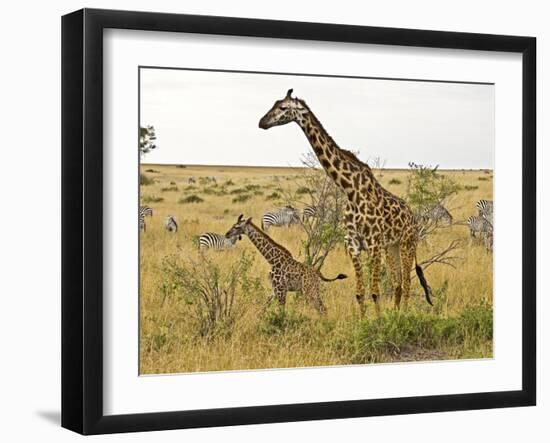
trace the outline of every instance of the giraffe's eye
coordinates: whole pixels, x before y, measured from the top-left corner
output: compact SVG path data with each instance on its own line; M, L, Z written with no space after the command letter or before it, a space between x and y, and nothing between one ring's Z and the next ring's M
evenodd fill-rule
M284 105L280 106L280 109L284 111L288 109L288 106L282 106Z

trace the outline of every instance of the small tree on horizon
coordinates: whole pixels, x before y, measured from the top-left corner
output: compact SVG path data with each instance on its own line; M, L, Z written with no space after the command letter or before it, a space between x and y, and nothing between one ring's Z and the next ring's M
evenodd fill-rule
M155 143L156 139L156 135L154 126L150 125L144 127L140 126L139 135L139 148L140 156L144 155L157 148L157 146Z

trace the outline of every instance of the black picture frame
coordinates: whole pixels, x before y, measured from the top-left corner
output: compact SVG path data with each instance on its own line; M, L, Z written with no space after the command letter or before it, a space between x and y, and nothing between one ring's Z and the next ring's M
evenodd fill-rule
M84 9L63 16L62 24L62 426L83 434L94 434L250 424L494 408L536 405L536 38L525 37L416 30L189 15ZM103 144L103 30L108 28L325 41L522 53L523 78L522 117L523 248L522 253L522 389L517 391L472 393L464 394L263 406L106 416L103 412L103 344L102 340L103 310L102 288L103 250Z

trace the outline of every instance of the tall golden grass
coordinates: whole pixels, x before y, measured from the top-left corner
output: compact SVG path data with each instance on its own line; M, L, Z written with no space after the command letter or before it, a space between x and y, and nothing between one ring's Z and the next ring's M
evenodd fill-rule
M153 208L155 216L147 219L147 231L140 236L140 372L144 374L263 368L298 367L407 360L482 358L492 357L492 333L476 336L477 327L467 330L460 325L477 307L482 306L492 316L492 256L480 243L471 240L466 226L459 224L440 229L419 246L417 254L420 262L446 247L452 239L461 239L461 247L455 254L461 257L455 268L438 264L428 267L426 277L435 294L435 307L431 308L425 302L417 279L413 279L411 300L406 312L395 314L390 293L381 294L383 317L376 320L371 300L366 319L360 319L354 295L353 269L342 245L331 252L322 269L323 274L330 277L340 273L347 273L351 278L333 283L323 283L323 298L329 314L322 318L300 297L292 293L288 295L285 317L264 303L271 292L268 280L269 266L245 237L232 251L208 252L210 258L223 268L239 258L246 250L255 258L248 273L259 278L262 287L255 294L243 294L237 301L241 313L229 334L205 338L198 335L188 303L169 287L171 283L162 265L166 257L200 260L195 238L203 232L225 233L242 213L260 223L262 214L282 203L266 198L279 188L290 189L296 186L295 176L301 174L300 169L284 168L142 165L140 172L153 180L153 184L141 186L141 200ZM476 213L475 204L479 199L492 199L492 171L440 171L462 185L462 190L446 203L457 223ZM204 189L213 188L210 184L189 185L188 178L215 176L219 187L229 179L233 184L225 188L229 191L252 184L260 186L248 201L232 203L237 194L217 195ZM270 235L292 252L295 258L302 260L301 244L303 233L299 225L288 228L271 228ZM404 195L409 172L405 170L384 170L381 177L377 174L382 185L397 195ZM170 234L163 229L166 215L173 215L180 225L177 234ZM194 194L205 200L200 203L178 203L184 198ZM416 324L427 330L412 331ZM390 327L399 324L398 333ZM434 328L439 332L436 338L432 333Z

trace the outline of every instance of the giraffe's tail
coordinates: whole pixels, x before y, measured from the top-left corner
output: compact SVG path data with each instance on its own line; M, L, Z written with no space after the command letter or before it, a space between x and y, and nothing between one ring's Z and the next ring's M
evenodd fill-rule
M325 277L320 273L319 273L321 280L325 282L332 282L336 280L346 279L347 277L347 275L343 274L339 274L335 277L330 279Z
M424 290L426 301L427 301L429 305L433 306L433 304L430 297L431 291L431 289L427 282L426 277L425 279L424 273L421 267L419 266L415 256L415 267L416 273L420 283Z

